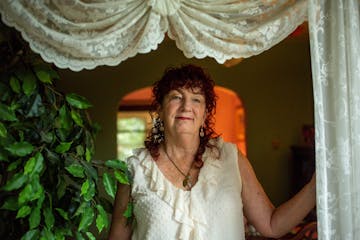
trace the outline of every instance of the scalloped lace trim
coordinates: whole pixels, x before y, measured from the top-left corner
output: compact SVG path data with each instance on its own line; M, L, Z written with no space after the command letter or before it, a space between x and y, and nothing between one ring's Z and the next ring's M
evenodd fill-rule
M5 23L16 28L29 43L31 48L42 56L45 61L52 62L61 68L69 68L75 71L79 71L83 69L92 69L100 65L107 65L114 66L139 53L146 53L156 49L164 39L166 33L175 41L178 48L182 50L185 56L189 58L194 57L198 58L211 57L220 63L232 58L243 58L258 54L270 48L285 38L301 23L306 19L307 9L307 0L267 1L215 1L201 0L197 1L189 0L127 0L98 2L73 0L58 1L0 0L0 12Z

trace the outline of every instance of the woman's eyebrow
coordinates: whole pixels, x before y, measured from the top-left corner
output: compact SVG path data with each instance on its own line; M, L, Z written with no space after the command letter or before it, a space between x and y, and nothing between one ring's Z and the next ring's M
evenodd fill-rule
M187 89L191 90L189 91L196 95L202 95L200 96L204 95L201 89L200 89L196 91L194 89L190 88ZM173 89L176 91L180 92L182 95L184 92L183 88L178 88L180 89Z

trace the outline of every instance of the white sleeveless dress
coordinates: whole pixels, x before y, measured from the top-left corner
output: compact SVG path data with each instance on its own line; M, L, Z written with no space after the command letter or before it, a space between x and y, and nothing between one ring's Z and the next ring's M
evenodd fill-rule
M171 240L175 239L192 240L245 240L241 192L242 185L237 160L237 149L234 144L226 143L219 137L216 142L220 150L220 159L216 159L213 150L207 149L203 156L204 164L200 171L197 182L190 191L185 191L176 187L169 181L165 177L159 169L149 153L146 149L138 149L134 151L134 155L128 158L129 169L133 178L131 193L134 204L134 222L132 240Z

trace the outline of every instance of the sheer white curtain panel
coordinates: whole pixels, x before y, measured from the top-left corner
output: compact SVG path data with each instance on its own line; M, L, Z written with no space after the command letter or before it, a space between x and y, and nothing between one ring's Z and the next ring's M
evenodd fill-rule
M4 22L20 31L33 50L41 55L44 60L55 63L59 68L69 68L75 71L94 68L99 65L117 65L121 62L140 53L146 53L157 48L164 39L166 34L175 41L178 48L182 50L185 56L189 58L194 57L198 58L211 57L222 63L231 58L246 58L260 53L270 48L285 38L300 24L306 19L307 9L307 0L253 0L249 1L227 0L0 0L0 11Z
M359 15L360 1L356 0L338 0L334 1L324 0L311 0L309 4L309 22L312 64L315 113L316 151L317 187L317 211L319 240L331 240L340 239L355 240L360 239L360 100L360 19Z

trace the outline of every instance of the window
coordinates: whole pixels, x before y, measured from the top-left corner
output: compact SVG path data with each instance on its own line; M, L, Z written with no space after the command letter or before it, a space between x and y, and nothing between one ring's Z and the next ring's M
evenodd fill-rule
M151 128L151 117L147 111L119 111L117 118L117 147L118 147L117 151L119 159L123 160L132 154L132 149L142 147L145 139L147 131Z

